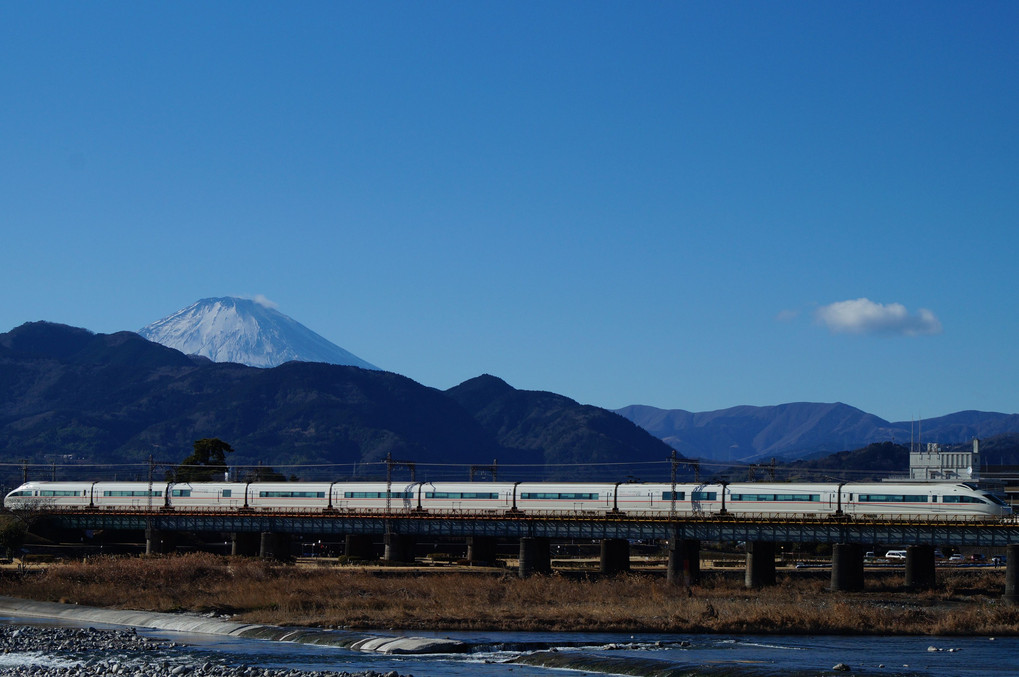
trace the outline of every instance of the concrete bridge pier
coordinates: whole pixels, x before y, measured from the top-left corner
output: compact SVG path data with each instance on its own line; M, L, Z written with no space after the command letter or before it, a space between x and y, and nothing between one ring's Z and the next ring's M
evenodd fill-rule
M1003 598L1006 603L1013 604L1019 604L1019 544L1010 544L1006 546L1006 554L1005 589Z
M386 533L384 539L385 548L384 559L389 562L412 563L415 561L415 552L416 540L413 535L404 534Z
M630 571L629 546L629 542L625 539L603 539L601 542L600 565L600 572L605 575L614 575Z
M667 569L667 579L669 583L687 587L698 584L700 579L700 541L693 539L680 539L675 538L670 539Z
M550 540L546 538L528 537L522 537L520 541L519 564L519 577L524 578L537 574L551 574Z
M746 551L747 563L745 577L745 588L756 588L775 585L776 581L775 560L775 544L767 541L752 541L746 543Z
M252 532L233 532L231 535L231 555L238 556L252 557L259 554L260 546L260 538L258 533Z
M164 554L174 551L176 543L173 532L165 532L148 526L145 531L146 548L145 555Z
M347 534L345 537L345 546L344 553L348 558L362 560L370 560L375 559L375 553L372 536L364 534Z
M833 545L831 579L831 592L855 592L864 590L864 566L863 547L859 544L839 543Z
M467 560L472 563L485 564L493 564L497 559L497 539L489 536L469 536L467 539Z
M932 589L936 587L936 573L934 547L929 545L916 545L907 547L905 565L905 583L907 588L915 590Z
M291 536L285 533L265 532L261 532L260 539L259 556L264 559L271 559L281 561L289 560L291 556Z

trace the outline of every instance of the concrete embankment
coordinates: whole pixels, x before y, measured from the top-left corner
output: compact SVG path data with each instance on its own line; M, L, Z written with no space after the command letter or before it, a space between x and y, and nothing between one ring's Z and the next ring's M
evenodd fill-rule
M359 651L389 654L415 654L458 653L468 651L468 645L455 640L415 637L390 637L351 632L237 623L209 617L139 611L109 609L0 597L0 614L13 616L62 620L81 625L93 623L184 632L333 646Z

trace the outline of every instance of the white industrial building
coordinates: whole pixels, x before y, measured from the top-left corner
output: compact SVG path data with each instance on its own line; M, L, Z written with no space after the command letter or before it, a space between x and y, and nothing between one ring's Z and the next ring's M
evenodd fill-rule
M974 438L971 450L961 451L957 450L947 451L939 444L930 443L910 452L909 473L910 480L927 481L980 481L979 440Z

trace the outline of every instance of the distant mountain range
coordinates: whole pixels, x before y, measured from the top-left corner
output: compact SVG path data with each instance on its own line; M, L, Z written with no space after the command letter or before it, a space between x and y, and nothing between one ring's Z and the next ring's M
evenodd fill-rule
M1019 463L1019 428L1019 415L966 411L916 423L887 421L842 403L793 403L767 407L744 406L699 413L634 405L612 412L548 392L518 390L493 375L482 375L443 392L366 363L263 303L227 297L203 300L142 330L159 343L127 331L106 335L54 323L31 322L0 336L0 482L13 481L20 458L36 464L79 464L96 474L95 464L107 464L106 475L127 463L135 470L150 456L170 464L186 457L194 440L216 436L234 445L233 465L271 464L286 475L335 474L340 464L357 477L379 477L386 457L417 464L433 464L455 474L434 479L466 479L471 466L490 468L498 460L500 479L664 479L673 449L683 458L702 459L716 469L775 460L797 472L901 469L909 440L952 445L988 438L986 463Z
M955 444L1019 431L1019 415L971 411L966 411L916 422L890 422L842 403L792 403L765 407L742 406L708 412L694 413L682 410L666 410L640 405L629 406L616 411L667 443L685 456L726 463L766 461L772 457L788 460L814 457L863 447L872 443L889 442L908 445L910 441L928 443Z
M229 442L237 452L228 460L235 465L269 464L286 475L298 473L304 480L356 472L358 477L385 477L383 461L389 453L396 460L435 465L429 478L467 480L470 465L501 464L500 477L530 479L545 477L592 478L597 471L617 473L618 469L593 466L593 461L656 461L664 468L671 452L667 445L619 415L550 393L522 392L489 375L473 379L444 393L393 373L320 363L289 362L275 368L258 368L191 357L127 331L106 335L58 324L34 322L0 335L0 459L6 460L4 483L17 482L19 459L38 464L59 464L61 476L68 476L67 464L80 464L84 474L109 476L125 463L120 478L144 478L144 468L137 465L150 457L175 464L189 454L194 440L214 436Z
M338 346L263 301L229 297L203 299L141 329L138 333L147 339L190 355L204 356L215 362L231 362L258 367L273 367L291 361L317 362L373 369L379 368Z

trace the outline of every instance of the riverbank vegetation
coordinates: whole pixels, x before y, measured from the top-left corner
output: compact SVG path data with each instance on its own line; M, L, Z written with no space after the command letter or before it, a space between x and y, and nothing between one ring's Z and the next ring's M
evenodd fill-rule
M638 573L608 578L574 575L538 576L522 580L508 571L425 572L328 566L299 567L246 558L191 554L153 557L102 557L0 575L0 595L95 606L170 612L217 613L241 622L367 629L655 632L682 633L751 633L989 635L1019 635L1019 608L1001 601L1004 570L938 571L939 589L917 593L905 591L902 572L868 572L865 593L832 593L826 572L792 572L779 575L779 585L747 591L741 571L706 571L700 584L688 589L671 585L660 575Z

